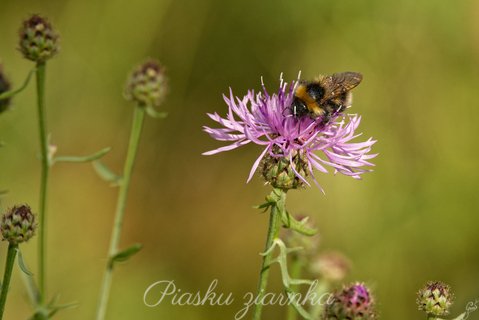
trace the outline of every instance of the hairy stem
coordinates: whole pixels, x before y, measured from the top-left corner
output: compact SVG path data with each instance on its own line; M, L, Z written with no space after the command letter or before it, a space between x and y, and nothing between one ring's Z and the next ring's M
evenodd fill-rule
M1 289L0 298L0 320L3 319L3 316L7 297L13 268L17 250L18 245L14 244L9 244L8 248L7 257Z
M269 225L269 227L265 247L265 253L272 246L274 241L278 236L281 225L281 215L285 208L285 203L286 193L282 190L276 189L272 192L279 196L278 200L273 204L271 206ZM263 304L262 302L267 286L270 267L273 257L273 250L264 256L261 269L255 308L253 312L253 320L260 320L262 311Z
M96 318L98 320L103 320L105 317L111 288L114 264L112 258L119 251L119 246L127 196L131 175L135 160L142 128L145 110L141 107L136 107L135 109L133 123L131 131L128 149L123 171L123 175L120 187L117 203L116 210L108 255L108 259L102 282Z

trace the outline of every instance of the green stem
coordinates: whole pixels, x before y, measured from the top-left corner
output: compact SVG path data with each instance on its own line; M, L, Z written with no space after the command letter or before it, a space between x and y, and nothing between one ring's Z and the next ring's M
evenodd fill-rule
M315 293L317 297L323 297L323 295L328 293L331 285L330 284L326 279L323 279L318 282ZM311 306L310 313L312 318L315 319L320 319L325 307L322 303L318 303ZM323 298L321 301L324 302Z
M295 254L292 259L291 264L290 275L292 279L297 279L301 278L302 271L305 265L305 261L300 256ZM287 320L296 320L297 318L297 312L293 304L289 302L287 309ZM298 287L297 285L296 285L291 285L290 289L295 292Z
M7 257L2 286L0 297L0 320L3 319L3 316L7 297L13 268L17 250L18 245L9 243Z
M285 209L285 205L286 193L282 190L276 188L273 192L280 197L271 207L269 226L265 248L265 253L273 244L274 240L278 237L281 224L281 216ZM265 290L266 290L268 281L270 266L273 259L274 250L273 250L264 256L260 273L260 277L258 286L258 290L255 308L253 312L253 320L260 320L263 306L262 300L265 295Z
M130 182L131 175L135 160L142 128L145 110L141 107L136 107L135 109L133 122L126 159L124 166L122 182L121 181L116 210L108 255L108 259L103 278L96 318L98 320L103 320L105 317L111 286L113 273L113 262L112 258L118 251L125 209L126 200Z
M41 175L39 213L39 234L38 263L38 275L40 298L40 302L44 302L46 294L46 226L48 181L50 167L49 158L49 149L45 110L45 75L46 67L45 62L38 62L36 71L37 89L38 120L39 124L39 132L41 151Z

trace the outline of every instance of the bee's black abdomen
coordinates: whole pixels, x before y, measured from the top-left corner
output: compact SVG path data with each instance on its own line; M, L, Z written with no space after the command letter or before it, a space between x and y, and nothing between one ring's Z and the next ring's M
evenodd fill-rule
M314 99L314 100L318 102L324 97L325 91L323 87L322 87L317 83L309 83L306 88L306 90L310 97Z
M304 102L296 97L295 97L291 105L291 111L294 117L301 117L307 114L308 114L309 111L307 107Z

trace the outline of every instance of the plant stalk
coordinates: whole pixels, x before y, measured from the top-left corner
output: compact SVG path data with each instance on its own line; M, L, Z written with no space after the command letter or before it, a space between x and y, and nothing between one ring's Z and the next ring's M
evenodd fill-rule
M273 244L274 240L278 237L281 224L281 215L285 208L285 203L286 193L282 190L276 189L272 192L279 194L279 198L271 207L269 225L265 247L265 252L267 252ZM264 298L269 276L270 267L273 257L274 252L272 251L263 257L263 259L258 286L258 290L255 307L253 313L253 320L260 320L263 306L262 300Z
M293 279L297 279L301 278L301 276L305 263L304 259L298 255L295 254L292 259L291 269L290 273L290 277ZM296 320L297 318L297 314L298 314L293 304L294 303L289 302L287 308L287 315L286 319L289 320ZM295 291L296 290L298 286L294 285L290 286L291 291Z
M118 251L123 221L125 212L125 208L132 170L133 169L139 143L144 117L145 111L143 107L136 107L129 141L128 149L123 171L123 176L121 181L113 227L108 254L108 259L102 282L96 318L97 320L101 320L105 319L106 312L111 288L114 264L112 258Z
M1 291L0 296L0 320L3 319L3 316L7 297L13 268L17 250L18 245L10 243L8 247L7 258L4 273Z
M38 233L39 237L38 244L38 277L40 297L40 302L44 302L46 294L46 250L47 210L47 205L48 183L50 165L49 160L49 147L47 129L47 125L45 107L45 79L46 67L45 62L38 62L36 71L37 99L39 130L41 153L41 177L40 188L39 211L39 229Z

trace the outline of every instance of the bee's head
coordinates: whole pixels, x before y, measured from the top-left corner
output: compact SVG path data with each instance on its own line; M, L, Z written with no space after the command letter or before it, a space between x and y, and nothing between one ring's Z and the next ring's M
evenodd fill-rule
M293 116L297 118L301 117L305 115L309 112L307 107L303 101L295 97L291 105L291 112Z

